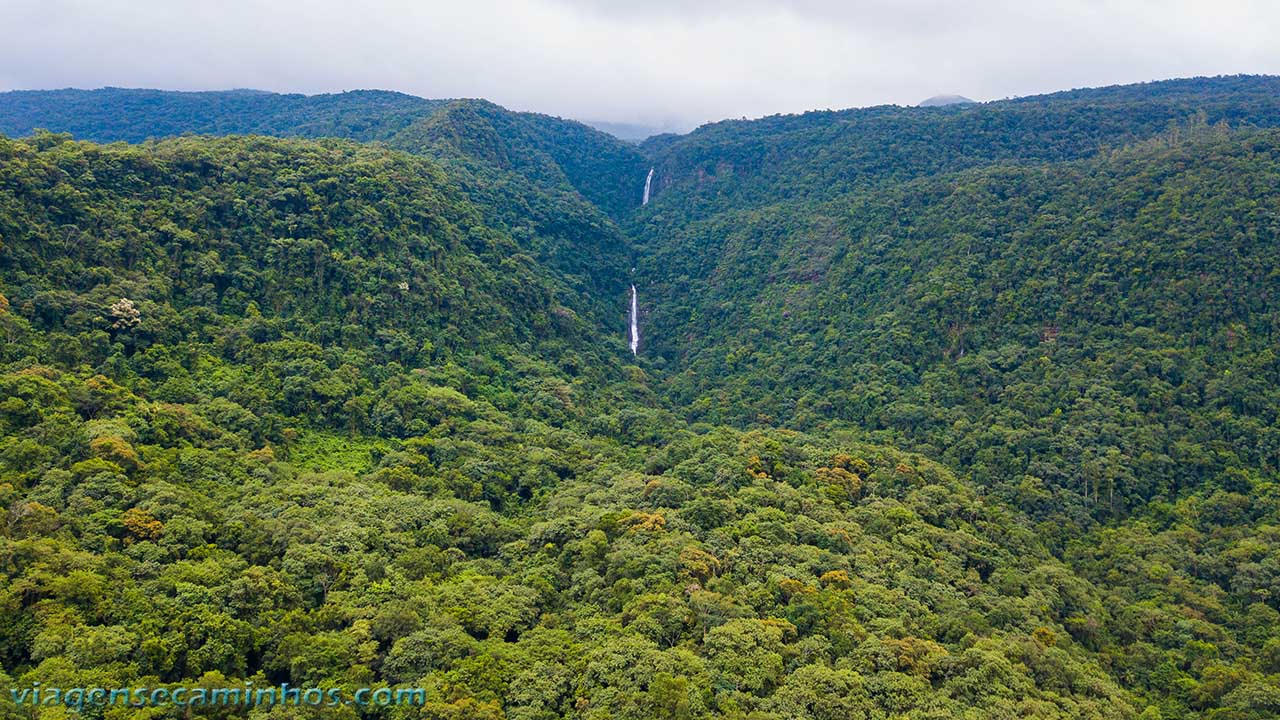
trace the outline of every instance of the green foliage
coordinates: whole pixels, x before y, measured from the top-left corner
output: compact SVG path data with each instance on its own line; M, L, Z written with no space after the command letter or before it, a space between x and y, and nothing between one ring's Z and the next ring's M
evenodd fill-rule
M246 90L214 92L171 92L138 89L104 88L95 90L14 91L0 94L0 133L14 137L27 136L38 128L71 133L78 138L102 142L124 141L133 142L184 134L255 134L309 137L346 137L363 141L386 139L418 119L433 112L445 103L387 91L359 91L309 96Z
M346 138L191 137L104 147L45 132L0 144L0 682L21 685L292 685L427 687L428 707L315 713L340 718L1151 718L1268 718L1280 711L1280 439L1275 297L1280 133L1252 127L1276 124L1275 79L1235 77L1113 88L960 108L877 108L717 124L631 148L575 123L472 101L440 103L375 91L309 98L255 93L172 94L117 90L1 95L0 129L23 134L40 125L90 138L134 140L192 132ZM622 343L628 287L641 287L643 355L634 362ZM645 171L658 167L655 202L637 207ZM231 717L211 707L185 717Z
M512 113L488 101L456 101L388 139L389 145L406 151L467 158L471 162L519 174L545 189L558 186L578 193L612 217L620 217L641 203L644 178L648 170L647 160L632 146L578 122L533 113Z
M1152 501L1208 485L1247 492L1253 471L1268 476L1280 468L1280 440L1273 421L1280 415L1280 366L1273 348L1280 317L1271 303L1278 257L1270 226L1280 207L1264 189L1280 181L1280 134L1205 129L1203 136L1168 147L1145 145L1093 161L1028 168L1003 167L923 180L818 206L779 205L735 223L719 217L690 226L693 236L656 248L644 268L655 281L649 348L682 369L670 377L670 389L695 419L743 424L783 423L812 428L849 423L947 462L1038 518L1067 527L1087 525L1090 518L1120 518ZM679 340L691 335L703 340L693 347Z

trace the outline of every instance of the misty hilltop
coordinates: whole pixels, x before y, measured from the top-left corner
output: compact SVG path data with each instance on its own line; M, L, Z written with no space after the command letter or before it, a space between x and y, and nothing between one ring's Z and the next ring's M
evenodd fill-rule
M932 107L953 105L976 104L976 101L960 95L950 94L934 95L922 101L917 105L920 107Z

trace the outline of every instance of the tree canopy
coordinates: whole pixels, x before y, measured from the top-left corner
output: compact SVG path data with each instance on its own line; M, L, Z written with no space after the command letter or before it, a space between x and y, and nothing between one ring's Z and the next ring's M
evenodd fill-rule
M378 91L319 97L110 91L0 94L0 148L0 686L294 686L426 688L425 707L253 709L248 717L596 719L1275 718L1280 709L1280 362L1277 358L1280 119L1273 78L1232 77L1108 88L968 106L864 109L726 122L632 146L569 120L509 111L484 101L430 101ZM625 336L630 284L638 288L643 351L633 358ZM146 717L241 717L243 709L155 707ZM88 717L140 717L138 708L88 709ZM2 696L0 717L31 717ZM655 192L642 207L639 193L652 166Z

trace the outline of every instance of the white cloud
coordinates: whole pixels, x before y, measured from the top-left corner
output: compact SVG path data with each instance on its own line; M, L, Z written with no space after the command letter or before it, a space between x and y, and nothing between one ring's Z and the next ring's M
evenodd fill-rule
M510 107L594 119L657 124L884 103L913 103L932 94L955 93L986 99L1084 86L1203 74L1280 72L1280 7L1270 2L1107 0L1049 2L908 0L832 1L737 0L620 2L564 0L414 2L410 0L232 0L216 3L181 0L9 0L7 41L0 49L0 88L123 86L198 89L248 87L309 93L377 87L432 97L485 97Z

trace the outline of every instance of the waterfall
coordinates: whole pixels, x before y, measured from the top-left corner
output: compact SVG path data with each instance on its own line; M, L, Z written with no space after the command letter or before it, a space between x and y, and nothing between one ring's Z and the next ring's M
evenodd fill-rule
M637 319L638 312L637 309L637 292L635 286L631 284L631 301L630 324L630 348L634 356L638 355L638 349L639 339Z
M642 201L642 205L647 205L650 198L651 184L655 170L651 168L648 173L645 181Z

